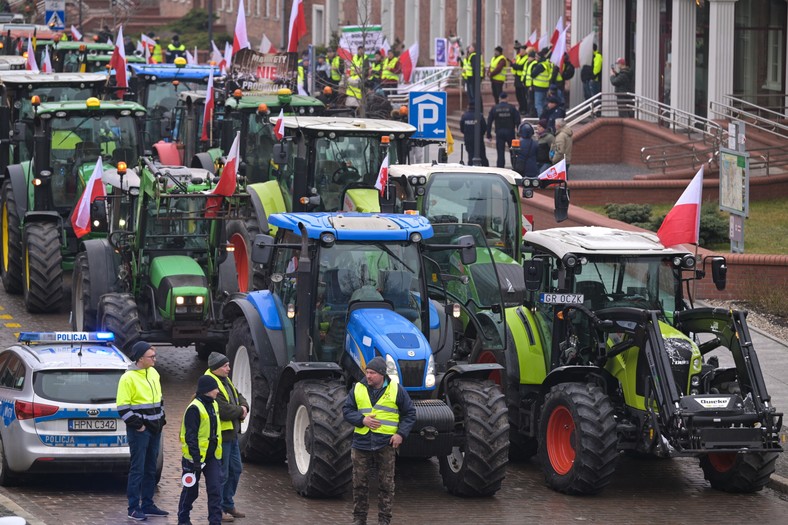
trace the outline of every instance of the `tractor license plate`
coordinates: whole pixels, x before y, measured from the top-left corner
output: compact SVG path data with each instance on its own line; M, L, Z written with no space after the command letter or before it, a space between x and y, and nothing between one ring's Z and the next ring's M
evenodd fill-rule
M69 419L68 424L69 431L117 431L117 419Z
M584 294L572 294L550 293L542 293L540 296L540 302L548 304L582 304L584 300Z

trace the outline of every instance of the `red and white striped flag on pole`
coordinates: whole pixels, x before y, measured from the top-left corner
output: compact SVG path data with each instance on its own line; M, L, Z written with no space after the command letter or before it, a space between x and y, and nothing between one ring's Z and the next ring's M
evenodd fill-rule
M206 96L200 141L209 141L211 137L209 132L212 127L213 116L214 112L214 92L213 83L214 79L213 74L214 69L211 67L209 74L209 78L207 86Z
M70 30L72 37L74 41L82 41L83 37L82 33L73 25L71 25Z
M85 189L78 201L74 211L71 216L71 224L76 235L79 239L91 232L90 217L90 205L96 198L105 196L106 194L102 179L103 175L103 162L101 156L99 156L92 174L87 183Z
M46 73L53 73L49 52L49 46L45 46L44 52L44 56L42 58L41 72Z
M119 29L114 49L109 63L111 68L115 70L116 87L124 89L119 89L117 93L119 98L123 98L125 91L125 88L128 88L127 73L126 69L127 65L125 53L125 47L123 35L122 25Z
M533 47L535 48L538 44L538 33L535 29L529 37L525 44L525 47Z
M704 164L700 168L674 206L664 219L657 233L662 244L667 247L682 244L698 244L701 206Z
M32 72L36 73L40 72L35 58L35 54L32 42L32 38L28 39L27 50L27 59L25 69Z
M234 34L232 49L232 53L233 57L240 49L251 48L248 37L244 4L243 0L239 0L237 17Z
M267 54L273 54L278 53L276 49L268 38L265 34L263 34L261 42L259 49L260 53Z
M400 56L401 69L403 77L403 81L410 84L413 71L414 71L418 61L419 55L419 44L418 41Z
M551 62L560 68L567 50L566 46L566 42L567 32L571 24L568 24L563 30L560 34L554 45L551 57Z
M273 129L274 134L276 139L280 142L284 137L285 133L284 118L283 108L282 108L278 117L278 119Z
M236 186L236 180L239 161L240 139L240 132L236 132L236 135L230 149L225 165L223 166L219 181L212 192L213 195L230 196L235 192Z
M556 164L550 167L538 175L538 179L543 180L567 180L566 165L565 158Z
M293 1L289 24L288 41L287 52L298 52L298 42L307 32L305 17L304 13L303 0L293 0Z
M561 16L558 20L555 27L553 32L550 38L550 43L554 48L559 38L561 33L565 31L563 24L563 17Z
M387 153L381 165L374 187L379 190L380 194L383 195L387 188L388 184L389 157L389 156Z

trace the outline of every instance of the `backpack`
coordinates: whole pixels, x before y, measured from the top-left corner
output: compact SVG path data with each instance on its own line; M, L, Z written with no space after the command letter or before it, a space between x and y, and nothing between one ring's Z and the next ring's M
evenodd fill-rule
M593 67L588 64L582 66L581 71L581 81L585 82L593 80L594 77L593 72Z
M562 75L564 81L567 81L574 77L575 71L575 67L570 61L566 60L564 62L564 69Z

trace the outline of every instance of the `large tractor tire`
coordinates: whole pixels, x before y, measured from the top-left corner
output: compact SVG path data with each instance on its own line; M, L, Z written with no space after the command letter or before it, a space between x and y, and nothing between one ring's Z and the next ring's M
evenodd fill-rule
M704 473L705 479L709 481L712 487L718 490L734 493L749 493L760 491L768 482L775 469L775 464L778 454L774 453L711 453L700 457L700 465Z
M60 309L64 298L60 231L56 223L44 222L37 222L26 225L26 230L24 296L24 302L28 312L39 313L55 312Z
M448 397L453 403L451 408L455 415L455 433L461 433L463 437L460 446L454 447L450 455L439 458L440 471L444 485L451 494L467 497L492 496L498 491L505 476L505 467L508 459L509 439L508 415L505 399L497 385L490 381L460 379L453 382L449 388Z
M124 293L112 293L103 295L99 302L97 314L99 328L103 330L113 332L115 336L115 345L128 355L133 344L139 340L141 328L137 305L132 295Z
M97 329L97 311L94 305L91 304L91 288L88 258L86 252L81 252L76 255L72 277L73 284L71 302L71 325L73 330L78 331L92 331Z
M256 219L230 221L227 226L227 235L228 243L232 244L234 248L232 256L234 261L237 277L237 290L241 292L248 292L267 288L263 279L264 271L260 265L253 263L251 258L252 246L255 236L261 232Z
M618 456L616 426L613 406L607 395L597 385L581 383L564 383L553 386L546 398L541 412L539 436L539 456L546 482L552 489L569 494L598 494L609 482L614 472Z
M348 392L342 382L333 380L305 380L296 383L288 405L287 416L287 456L288 468L292 482L297 492L303 496L323 498L340 496L348 490L352 476L352 464L350 455L353 427L343 420L342 409Z
M231 365L231 378L238 391L245 396L249 405L249 413L246 419L242 422L239 437L239 448L244 459L253 462L274 464L284 462L286 455L285 439L264 436L263 431L266 425L266 407L270 393L270 386L263 372L259 352L255 346L247 320L241 317L234 320L227 347L227 356Z
M0 276L6 292L12 294L21 294L23 289L22 242L20 220L13 190L10 181L6 181L2 186L0 197L0 249L2 253L2 260L0 264Z

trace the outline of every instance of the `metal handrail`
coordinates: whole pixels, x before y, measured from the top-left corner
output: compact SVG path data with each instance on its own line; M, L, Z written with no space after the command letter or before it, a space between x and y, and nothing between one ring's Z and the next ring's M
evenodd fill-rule
M711 101L710 106L710 111L722 118L739 120L743 121L761 131L768 133L784 139L788 139L788 125L783 124L755 113L723 103ZM781 119L784 117L778 113L756 106L752 106L768 114L772 114ZM732 97L725 97L727 101L737 100Z
M687 165L686 161L690 160L692 168L711 161L716 161L718 146L708 146L701 148L697 147L698 141L689 141L681 143L650 146L641 147L641 159L646 166L650 169L662 168L663 175L668 168L683 168ZM671 153L677 149L678 153Z
M460 72L459 68L453 67L425 67L421 68L417 67L413 73L413 81L409 84L401 84L396 88L384 88L391 103L402 102L407 101L409 91L443 91L449 84L454 76Z

